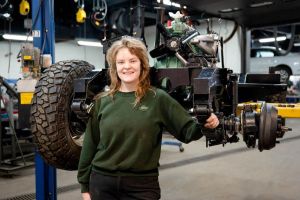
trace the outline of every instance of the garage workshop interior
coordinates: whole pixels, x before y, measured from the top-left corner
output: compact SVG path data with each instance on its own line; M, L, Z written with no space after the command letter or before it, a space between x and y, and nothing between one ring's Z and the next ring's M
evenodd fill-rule
M226 200L268 200L300 200L299 188L300 184L300 147L300 1L294 0L107 0L0 0L0 103L1 109L0 122L0 200L20 200L24 199L50 200L81 199L80 185L77 181L77 171L84 135L96 95L109 90L110 81L108 63L105 56L114 42L126 37L138 38L146 45L150 64L150 79L151 85L164 91L177 101L199 124L203 125L210 114L215 112L220 124L214 129L202 129L203 137L199 140L186 144L165 130L161 135L161 156L158 164L162 200Z

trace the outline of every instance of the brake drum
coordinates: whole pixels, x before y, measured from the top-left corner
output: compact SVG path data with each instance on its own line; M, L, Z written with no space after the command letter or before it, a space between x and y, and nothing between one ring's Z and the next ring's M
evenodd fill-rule
M272 149L276 145L277 125L277 119L278 117L277 110L274 106L264 103L263 103L261 107L261 111L259 120L259 124L258 143L258 147L260 151Z

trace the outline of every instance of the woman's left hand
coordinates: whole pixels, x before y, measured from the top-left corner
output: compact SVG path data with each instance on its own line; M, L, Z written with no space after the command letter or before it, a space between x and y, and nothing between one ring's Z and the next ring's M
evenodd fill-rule
M213 112L210 117L207 119L205 124L204 127L211 129L212 129L216 128L219 124L219 120L215 114Z

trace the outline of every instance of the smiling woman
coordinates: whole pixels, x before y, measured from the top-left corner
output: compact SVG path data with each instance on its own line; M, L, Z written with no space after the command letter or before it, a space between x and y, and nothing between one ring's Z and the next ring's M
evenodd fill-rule
M82 196L84 200L95 199L108 199L112 200L129 199L148 199L155 200L160 199L160 188L158 180L158 168L161 149L162 133L166 130L176 138L185 143L200 139L203 136L202 131L203 126L196 120L174 99L162 90L151 86L149 74L150 69L146 46L141 40L130 37L123 37L122 39L114 42L107 52L107 61L109 65L110 78L111 82L109 91L101 93L96 97L94 105L92 109L85 133L78 169L78 180L81 185ZM207 128L214 129L218 126L219 121L215 114L211 114L204 126Z
M127 37L123 37L123 39L115 42L107 53L106 57L109 64L109 70L111 81L110 89L109 95L114 95L118 90L122 91L122 89L130 91L136 91L136 99L135 104L139 102L146 92L150 87L150 80L149 76L150 68L146 45L140 40L135 38ZM130 80L124 82L125 78ZM123 56L122 52L126 53ZM132 83L128 84L128 81Z
M138 57L130 52L128 48L123 48L118 51L118 52L116 56L116 64L118 77L119 77L121 81L121 85L119 90L123 92L129 92L134 91L138 88L139 79L141 71L141 63Z

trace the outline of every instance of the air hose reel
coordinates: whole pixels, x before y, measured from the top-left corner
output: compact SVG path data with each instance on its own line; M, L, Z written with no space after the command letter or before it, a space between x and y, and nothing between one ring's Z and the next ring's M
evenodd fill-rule
M105 0L93 0L93 10L90 17L92 25L96 28L101 28L105 24L104 20L107 14L107 4Z

